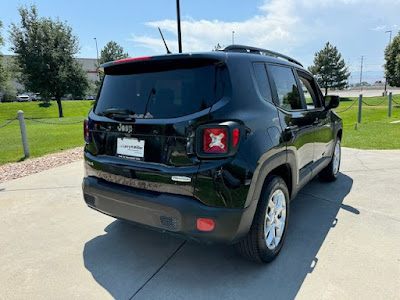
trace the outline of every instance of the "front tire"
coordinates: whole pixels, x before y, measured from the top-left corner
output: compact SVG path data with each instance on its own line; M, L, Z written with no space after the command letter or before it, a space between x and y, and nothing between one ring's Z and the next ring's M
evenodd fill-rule
M333 153L332 158L328 166L323 169L319 174L320 179L324 181L332 181L336 180L339 174L339 172L341 161L341 141L338 137L335 142L334 152Z
M261 195L256 213L254 217L252 226L247 236L237 244L237 248L246 259L261 263L265 263L273 261L281 250L286 234L289 216L289 194L288 189L283 179L277 176L271 176L267 178Z

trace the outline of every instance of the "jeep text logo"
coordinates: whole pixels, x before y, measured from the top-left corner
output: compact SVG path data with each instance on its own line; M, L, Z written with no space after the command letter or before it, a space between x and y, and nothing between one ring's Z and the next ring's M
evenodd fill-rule
M119 124L119 127L118 125L117 130L121 132L132 133L133 130L132 125L127 125Z

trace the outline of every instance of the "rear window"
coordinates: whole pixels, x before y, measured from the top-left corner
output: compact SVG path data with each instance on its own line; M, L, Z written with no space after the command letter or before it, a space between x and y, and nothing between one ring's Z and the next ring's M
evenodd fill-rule
M187 60L189 63L181 62L152 62L151 65L143 66L133 64L126 66L119 71L112 71L105 75L100 93L95 106L95 113L101 115L109 109L128 110L137 118L172 118L186 115L200 111L212 105L222 97L224 87L223 80L224 68L214 63L210 64L210 60L193 63L193 60ZM132 68L131 72L126 68Z

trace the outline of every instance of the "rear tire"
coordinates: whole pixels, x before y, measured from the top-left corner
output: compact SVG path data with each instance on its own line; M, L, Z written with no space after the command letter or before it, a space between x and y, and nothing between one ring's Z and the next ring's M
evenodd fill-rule
M336 180L339 174L339 172L341 161L341 141L338 137L335 142L335 146L333 152L332 158L328 166L323 169L319 174L319 176L321 180L330 182Z
M277 176L269 176L266 181L259 201L257 210L255 214L251 228L248 234L244 239L237 243L237 247L242 256L249 260L261 263L268 263L275 259L282 247L286 234L289 216L289 194L288 189L283 179Z

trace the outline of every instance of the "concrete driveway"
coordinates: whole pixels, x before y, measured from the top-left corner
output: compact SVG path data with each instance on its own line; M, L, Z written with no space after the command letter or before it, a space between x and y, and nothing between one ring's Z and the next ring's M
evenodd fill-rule
M357 97L361 94L363 94L363 97L373 97L382 96L383 90L383 86L382 89L363 89L362 91L359 89L347 90L343 90L329 91L329 94L334 95L338 95L341 97ZM396 89L390 88L387 91L389 95L389 92L392 92L393 95L400 94L400 89Z
M110 299L291 299L295 297L302 299L400 299L400 151L366 151L343 149L342 173L337 181L331 184L321 183L317 178L308 184L291 204L291 218L286 242L279 257L270 265L260 265L244 261L231 246L207 246L136 227L113 219L87 208L81 194L82 161L0 184L0 299Z

